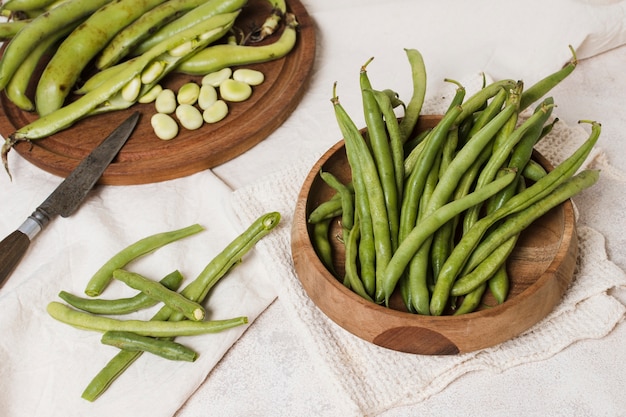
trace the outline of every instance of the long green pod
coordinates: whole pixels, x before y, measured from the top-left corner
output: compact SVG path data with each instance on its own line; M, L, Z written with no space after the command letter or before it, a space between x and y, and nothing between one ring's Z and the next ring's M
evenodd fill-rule
M123 331L135 333L142 336L163 337L189 336L220 332L224 330L239 326L247 323L248 319L244 316L221 320L201 321L194 321L186 320L177 322L163 321L147 321L131 319L127 320L121 320L99 315L95 315L74 309L60 302L52 301L47 305L47 311L52 318L79 329L101 332L112 331Z
M8 41L12 39L22 28L31 23L31 19L24 20L18 20L6 21L0 22L0 41Z
M185 297L199 303L203 302L211 288L261 239L265 236L279 224L281 216L278 212L271 212L263 215L253 222L243 233L238 236L217 255L209 263L195 280L184 288L181 292ZM110 360L90 382L83 392L82 397L89 401L94 401L142 354L139 352L122 350ZM173 311L165 305L153 317L150 321L157 321L181 319L184 316L173 317Z
M390 142L382 112L373 92L371 83L368 76L366 67L370 60L361 68L359 76L362 100L365 122L367 127L366 136L369 142L369 146L380 181L386 210L392 248L397 247L399 223L399 198L396 180L395 166L391 151Z
M531 224L535 220L553 208L584 190L597 182L599 175L599 170L583 170L562 184L554 190L547 196L524 209L508 217L492 232L482 241L479 244L468 258L467 263L467 270L471 271L475 268L490 254L498 247L512 237L519 233Z
M161 27L179 17L183 14L207 1L205 0L168 0L160 4L149 10L119 31L114 36L99 53L95 61L96 68L101 70L109 67L117 63L128 54L133 46L145 39L155 32Z
M107 331L102 336L101 343L129 351L133 351L148 352L166 359L193 362L197 359L198 355L195 351L179 343L169 340L158 339L151 337L138 335L130 332L116 331Z
M58 30L80 20L84 19L96 10L112 1L110 0L94 0L87 2L80 0L70 0L33 19L31 23L27 25L21 30L9 41L0 61L0 90L4 89L20 64L32 51L38 44Z
M16 70L10 80L5 89L7 97L19 108L26 111L35 111L35 105L27 94L27 90L34 74L44 55L51 50L58 41L65 36L75 28L75 23L59 31L55 32L37 45Z
M202 36L208 32L217 36L228 30L234 21L233 15L223 14L203 22L199 25L190 29L176 38L170 39L158 45L131 62L124 70L114 74L108 80L80 98L49 114L39 118L14 132L8 139L9 144L5 147L4 154L16 141L44 138L69 127L82 118L90 114L117 93L135 77L141 74L145 67L163 54L185 42L194 41L193 46L196 50L211 42L213 38ZM129 107L133 102L129 102Z
M62 290L58 295L63 300L68 304L75 308L94 314L117 315L123 315L138 311L156 305L159 301L141 292L132 297L112 299L96 298L88 298L80 297ZM162 285L169 289L174 291L179 288L183 280L182 274L178 271L174 271L159 281Z
M462 105L463 110L455 122L459 125L465 120L477 111L487 105L490 99L497 95L502 89L509 90L516 87L517 82L508 78L503 80L499 80L487 85L466 99Z
M524 110L532 104L540 99L572 73L577 66L578 62L575 51L571 45L570 49L572 53L572 59L562 68L542 79L523 92L520 101L520 111Z
M342 227L346 230L351 230L354 223L354 209L353 194L351 190L330 172L320 171L320 176L324 181L327 184L332 188L340 195L342 210Z
M561 184L571 178L587 157L600 136L601 128L600 124L592 121L592 130L588 138L573 154L552 170L549 174L511 198L501 207L477 221L463 236L457 244L443 266L436 283L431 298L431 314L440 316L445 308L451 288L460 271L464 268L470 255L488 229L498 221L511 214L523 210L550 194Z
M9 0L4 2L1 7L3 10L7 10L16 12L23 11L33 11L47 8L58 0Z
M298 23L295 15L288 13L284 17L285 27L279 38L275 41L271 43L257 46L222 44L216 44L202 50L181 62L175 71L192 75L204 75L227 67L234 66L248 65L257 63L261 63L281 58L287 55L295 46L297 39L297 31Z
M122 282L130 287L140 291L150 297L162 302L169 307L174 310L182 312L187 319L194 321L199 321L204 319L205 315L205 308L196 302L189 300L175 291L169 289L160 283L147 278L140 274L121 269L115 269L112 274L113 278Z
M163 0L118 0L104 6L96 11L81 25L69 34L60 45L40 76L35 93L35 99L37 110L40 116L44 116L62 107L72 88L87 65L120 30L149 10L165 1Z
M198 224L194 224L183 228L151 235L141 239L129 245L114 255L99 268L90 279L86 286L85 293L89 296L94 297L100 295L112 279L113 271L124 267L129 263L136 259L168 244L181 239L203 231L205 228Z
M424 60L422 55L417 49L404 49L411 68L411 74L413 90L412 95L406 107L404 116L400 124L400 128L403 134L404 142L408 140L414 129L422 109L425 98L427 83L427 77Z
M480 190L470 193L460 199L448 203L436 210L419 222L419 227L415 227L400 244L384 271L383 280L383 289L387 303L405 269L415 254L429 237L446 222L473 205L485 200L500 190L511 182L515 178L515 173L509 172Z
M209 0L192 9L177 19L169 23L147 38L132 50L134 56L140 55L151 49L155 46L170 38L175 37L205 20L223 13L231 13L241 9L247 2L247 0Z
M360 174L366 186L366 192L369 203L369 210L371 214L376 260L376 292L380 286L378 284L380 274L384 269L392 255L392 241L383 189L373 157L358 129L339 101L336 95L331 100L334 108L336 117L346 143L346 151L354 155L356 164L360 167ZM383 297L382 293L376 293L376 300L380 302Z

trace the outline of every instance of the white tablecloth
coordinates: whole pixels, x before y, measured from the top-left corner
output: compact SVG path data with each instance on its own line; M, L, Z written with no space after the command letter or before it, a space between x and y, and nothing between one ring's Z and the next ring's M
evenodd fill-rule
M229 212L230 198L297 161L311 160L341 138L329 102L333 82L337 80L342 103L354 114L358 113L357 73L360 65L373 55L375 59L368 68L374 83L388 84L406 98L410 89L408 68L402 48L417 48L425 55L430 92L438 91L444 77L459 79L485 71L491 78L522 78L528 86L569 60L568 43L576 47L581 62L575 72L551 93L558 105L554 114L571 127L581 118L601 121L604 129L598 146L617 176L626 171L623 125L626 121L623 109L626 86L622 75L626 60L626 28L625 1L572 0L511 2L507 1L386 1L341 1L303 1L317 26L318 53L311 81L300 105L283 125L253 149L215 169L183 179L145 186L100 188L71 219L56 221L40 236L26 260L0 291L0 301L17 321L32 317L45 321L44 306L29 304L18 291L42 291L41 302L60 289L80 291L86 276L110 251L147 234L200 221L217 235L199 236L137 266L144 273L183 266L183 273L192 277L207 259L195 253L190 261L187 252L205 244L215 251L242 228L235 213ZM373 411L360 407L325 370L290 316L291 311L281 299L263 265L267 261L254 252L232 284L220 287L224 294L242 289L255 301L249 312L254 323L230 336L205 363L193 364L194 370L171 372L159 364L144 364L114 385L115 393L90 405L77 398L84 384L110 355L108 350L90 365L94 367L72 365L77 381L68 381L66 390L55 389L53 373L29 388L27 377L19 378L10 391L11 379L27 364L34 375L57 359L68 360L66 346L48 345L37 352L55 359L31 358L7 353L11 346L0 342L1 358L12 361L0 367L0 402L10 417L28 415L22 410L36 410L38 416L67 415L67 404L78 404L78 415L106 415L107 404L119 415L142 416L140 409L127 408L128 403L153 403L155 409L144 415L210 416L365 415ZM621 318L603 337L578 341L547 357L498 371L479 370L465 374L418 402L375 411L385 417L412 415L529 415L624 416L626 407L622 386L626 386L626 329ZM579 221L603 235L608 261L626 271L625 232L621 215L626 207L622 182L602 178L598 186L575 200L580 214ZM11 154L13 182L0 178L4 215L0 222L0 232L7 235L59 181ZM193 375L193 382L181 378L182 391L156 392L154 398L139 398L134 382L171 375ZM99 340L95 338L53 323L64 337L93 347ZM609 294L626 305L625 288L614 288ZM21 396L38 405L11 402ZM21 340L29 350L36 339ZM66 245L50 251L61 238ZM149 373L156 365L160 373L154 377ZM56 285L49 284L50 276L56 277ZM211 197L218 192L223 202Z

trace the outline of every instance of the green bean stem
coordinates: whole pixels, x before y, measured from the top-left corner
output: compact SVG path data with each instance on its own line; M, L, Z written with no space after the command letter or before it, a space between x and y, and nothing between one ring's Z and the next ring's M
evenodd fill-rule
M171 360L194 362L198 356L197 352L179 343L168 340L164 340L146 336L142 336L131 332L115 331L107 331L102 336L101 343L112 346L128 351L133 351L148 352L166 359Z
M95 314L116 315L124 315L157 305L158 301L141 292L132 297L115 299L87 298L79 297L65 291L61 291L58 296L73 307L88 312ZM177 290L183 281L183 275L178 271L174 271L163 278L160 283L171 290Z
M161 247L173 242L192 235L204 230L200 224L195 224L184 228L155 234L144 238L128 246L120 251L112 257L96 271L87 284L85 292L88 296L94 297L100 295L112 279L112 275L114 270L122 268L132 261Z
M115 269L112 274L113 278L122 282L130 287L140 291L152 298L163 303L174 310L182 312L187 318L193 321L200 321L204 319L205 315L205 309L199 304L186 298L180 294L169 289L156 281L153 281L139 274L121 269Z

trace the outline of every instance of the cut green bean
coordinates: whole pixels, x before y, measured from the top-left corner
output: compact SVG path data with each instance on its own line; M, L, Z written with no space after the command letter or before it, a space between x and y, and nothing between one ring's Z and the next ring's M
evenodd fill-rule
M149 279L139 274L121 269L115 269L112 274L113 278L122 282L130 287L140 291L152 298L163 303L174 310L182 312L187 318L193 321L199 321L204 319L205 315L205 309L199 304L186 298L180 294L167 288L158 282Z
M173 242L192 235L204 230L201 225L195 224L184 228L162 233L158 233L144 238L128 246L116 254L100 267L88 282L85 291L86 294L92 297L99 296L112 279L112 275L114 270L122 268L132 261L161 247Z
M197 359L198 355L195 351L179 343L168 340L158 339L129 332L117 331L106 331L101 338L101 343L129 351L133 351L148 352L166 359L171 360L193 362Z
M130 298L109 299L93 298L83 298L61 290L59 297L73 307L94 314L117 315L124 315L157 305L158 301L142 292ZM163 286L174 291L178 289L183 280L182 274L178 271L174 271L163 278L160 282Z

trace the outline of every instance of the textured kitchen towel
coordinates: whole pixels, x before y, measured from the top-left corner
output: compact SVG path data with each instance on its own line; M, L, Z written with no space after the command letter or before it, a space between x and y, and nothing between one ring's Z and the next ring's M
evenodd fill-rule
M0 414L4 417L111 417L168 417L173 415L205 379L217 362L261 312L275 299L275 291L264 275L256 273L263 265L254 250L225 278L216 286L205 303L208 319L221 319L248 315L250 324L214 334L176 339L201 353L194 363L169 361L145 354L129 367L98 400L92 403L82 399L81 394L86 385L115 354L118 349L101 344L99 333L80 330L58 322L46 315L46 306L51 300L63 301L56 296L61 289L81 296L90 276L111 256L126 246L146 236L198 223L205 227L204 231L161 248L128 265L128 269L158 280L176 268L186 277L183 286L196 277L209 261L249 225L237 225L228 221L230 206L223 206L231 192L210 170L181 179L148 185L116 187L97 187L73 217L55 219L33 242L22 262L0 291ZM12 198L11 212L6 211L0 220L0 231L4 235L15 229L61 180L34 168L12 154L13 183L0 174L0 184L3 195ZM102 294L103 298L127 297L137 293L119 282L113 282ZM156 308L136 313L131 317L149 319Z
M603 235L584 224L578 223L579 247L578 265L573 282L562 301L549 316L519 337L488 349L456 356L444 357L405 354L378 347L356 337L339 327L316 308L299 283L292 264L290 244L290 226L299 188L315 159L302 162L253 185L236 191L233 197L234 211L240 214L241 221L246 222L270 207L284 213L286 219L278 233L259 245L258 250L267 259L273 260L267 264L277 286L279 298L306 346L311 346L311 356L318 359L316 368L328 372L360 411L357 415L375 415L391 408L420 402L437 393L458 377L470 371L487 370L498 372L517 365L548 358L578 340L604 337L624 318L626 307L609 293L615 288L626 288L626 274L606 257ZM558 163L589 135L583 126L568 126L558 122L551 135L543 140L538 147L553 163ZM594 187L602 187L605 181L625 182L623 173L611 167L601 149L595 149L585 165L604 170L601 179ZM439 110L437 102L430 101L425 107L435 113ZM584 193L576 199L586 199Z

